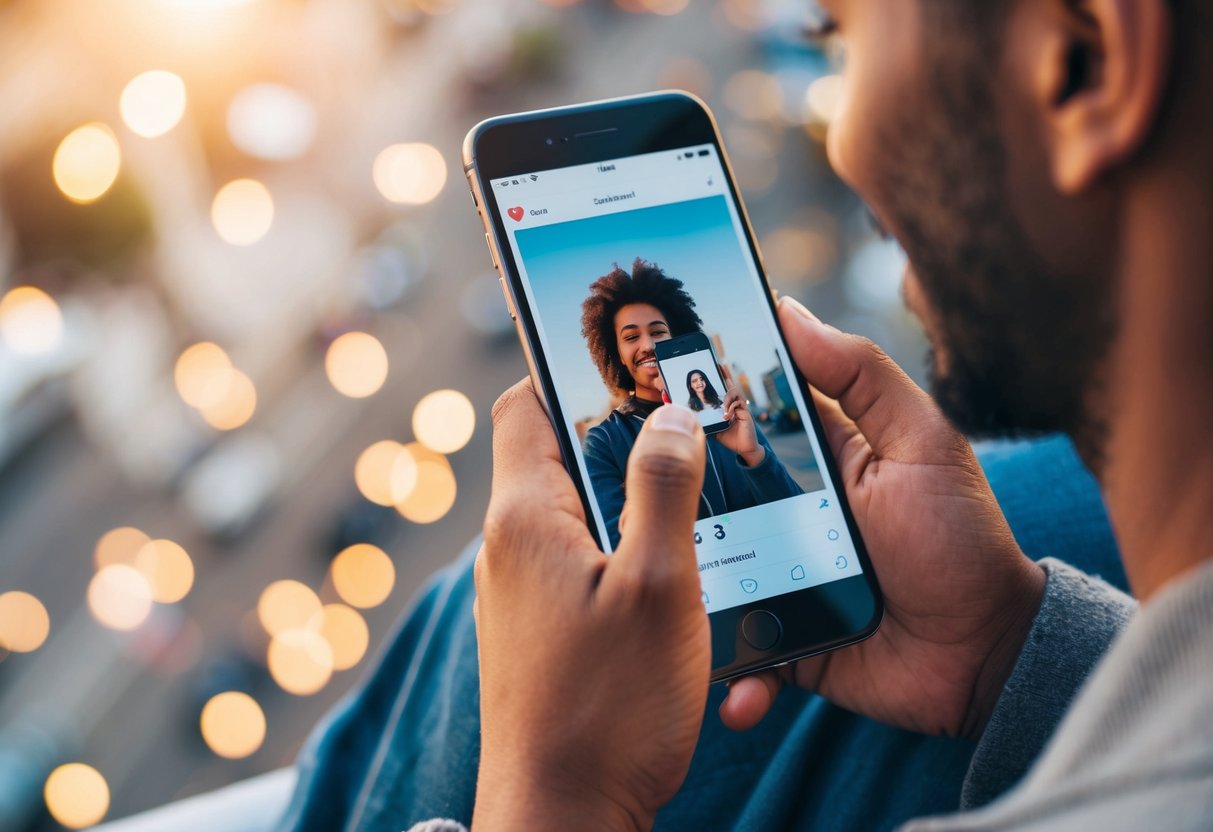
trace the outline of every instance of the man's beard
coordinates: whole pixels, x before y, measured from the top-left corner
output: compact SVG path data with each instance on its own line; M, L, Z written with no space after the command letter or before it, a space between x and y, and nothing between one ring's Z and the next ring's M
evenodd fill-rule
M998 64L979 48L956 46L957 40L942 38L923 47L935 52L929 97L935 111L918 108L914 122L901 124L883 138L884 161L877 185L887 219L897 230L918 279L932 351L930 358L932 393L956 427L973 436L1018 436L1060 431L1070 434L1089 465L1100 468L1105 421L1092 405L1101 385L1098 377L1114 333L1114 287L1096 274L1062 274L1050 269L1036 253L1013 212L1006 183L1007 154L1000 135L989 68Z

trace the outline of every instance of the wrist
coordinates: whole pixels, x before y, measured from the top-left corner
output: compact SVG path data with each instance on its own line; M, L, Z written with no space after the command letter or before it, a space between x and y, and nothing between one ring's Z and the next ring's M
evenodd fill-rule
M1002 609L1007 610L1007 616L1000 622L985 658L974 680L972 696L961 727L960 736L975 741L980 738L1021 654L1042 602L1047 578L1043 568L1025 558L1023 573L1012 585L1015 589L1002 602Z
M754 468L762 464L766 456L766 449L761 446L752 451L739 455L744 465L750 468Z

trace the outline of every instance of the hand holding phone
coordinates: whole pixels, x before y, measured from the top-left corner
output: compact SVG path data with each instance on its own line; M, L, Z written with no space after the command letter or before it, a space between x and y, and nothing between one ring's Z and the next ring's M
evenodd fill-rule
M537 806L557 815L614 819L621 810L641 825L684 778L702 715L706 667L702 610L688 601L699 589L685 532L691 526L696 470L658 478L675 491L660 492L637 483L629 492L629 523L623 548L628 572L595 552L570 480L560 475L560 452L526 382L508 393L494 410L494 492L477 576L484 743L476 816L529 822L509 813ZM785 299L779 313L796 363L823 393L818 400L825 428L877 568L887 580L887 622L871 639L831 654L734 680L719 713L725 724L739 731L760 722L784 683L816 691L849 709L914 731L977 738L1017 657L1043 593L1043 573L1019 552L967 442L953 429L932 401L870 343L828 328ZM643 458L657 446L638 444L637 468L653 473L670 469ZM576 707L576 722L551 731L553 716ZM630 589L600 597L604 586Z
M723 404L724 414L729 423L729 428L715 436L716 440L737 455L747 467L754 468L762 464L766 455L765 447L758 441L757 432L752 413L741 389L732 379L730 371L722 365L721 369L726 381L727 391Z
M630 450L647 420L668 401L692 410L709 439L695 527L686 533L695 541L703 600L713 632L713 679L720 680L867 638L880 622L880 595L803 378L798 375L776 324L773 301L714 122L702 102L683 94L667 93L489 120L471 131L465 143L465 160L473 192L531 370L532 382L552 421L566 466L579 493L589 528L606 554L619 547Z
M967 440L952 427L933 400L870 342L824 325L798 303L786 297L780 303L780 319L797 365L820 392L817 405L875 567L880 571L886 602L885 622L872 638L825 658L815 657L734 681L719 715L734 730L747 730L762 719L785 683L813 691L846 708L916 732L978 739L1021 650L1043 595L1045 574L1020 551Z
M550 829L554 819L575 820L577 828L641 828L684 780L704 714L710 668L710 632L700 596L694 547L687 531L694 521L704 458L704 436L687 408L667 406L644 426L632 451L626 540L609 559L600 552L586 524L573 483L565 474L556 438L528 381L508 390L493 409L494 480L483 546L476 565L478 635L483 723L481 761L473 828ZM576 731L559 722L559 715L576 712Z

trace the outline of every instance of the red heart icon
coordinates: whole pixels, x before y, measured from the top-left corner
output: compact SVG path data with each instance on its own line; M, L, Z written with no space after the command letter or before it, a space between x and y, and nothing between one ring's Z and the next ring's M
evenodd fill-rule
M508 209L506 213L514 220L519 222L522 218L524 212L522 206L516 206Z

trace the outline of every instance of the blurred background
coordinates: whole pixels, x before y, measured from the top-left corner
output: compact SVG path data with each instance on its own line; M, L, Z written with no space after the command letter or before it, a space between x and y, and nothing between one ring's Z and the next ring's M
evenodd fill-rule
M925 347L899 304L900 252L874 235L862 207L830 171L823 146L838 89L838 55L802 41L805 2L777 0L0 0L0 830L78 829L289 764L317 719L357 682L425 577L456 556L480 528L490 477L489 409L498 393L526 373L460 169L460 140L471 125L489 115L673 87L699 93L717 112L776 289L795 294L835 325L870 335L919 376Z

